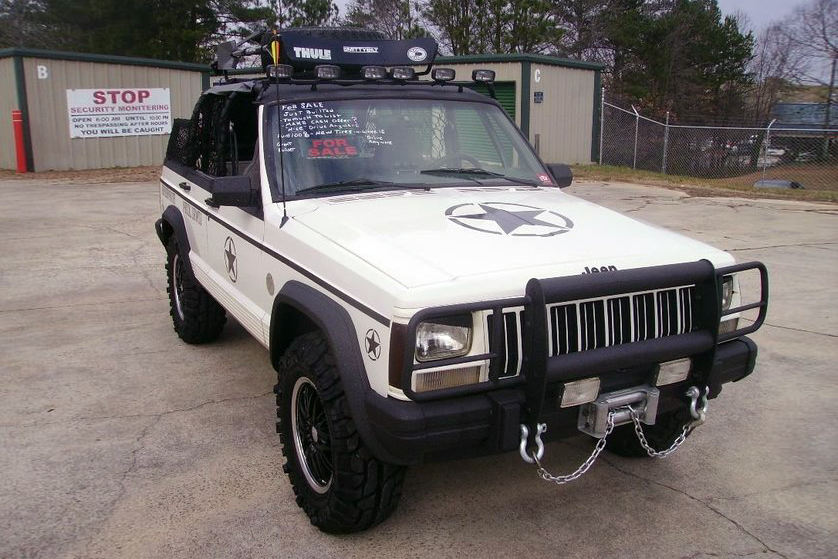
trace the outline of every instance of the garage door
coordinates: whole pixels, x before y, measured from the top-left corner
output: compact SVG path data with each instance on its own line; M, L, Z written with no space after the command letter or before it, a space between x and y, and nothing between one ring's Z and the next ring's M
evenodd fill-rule
M497 101L507 113L513 121L515 120L516 108L515 82L496 82L494 86ZM467 87L487 96L489 95L488 87L484 84L469 84Z

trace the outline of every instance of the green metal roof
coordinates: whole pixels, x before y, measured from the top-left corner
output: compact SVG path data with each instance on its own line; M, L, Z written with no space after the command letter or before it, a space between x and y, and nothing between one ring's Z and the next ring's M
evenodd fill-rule
M189 63L154 59L85 53L68 52L39 49L21 48L0 49L0 58L16 57L31 58L40 58L99 63L105 63L183 70L202 72L210 72L210 66L203 64Z
M604 70L605 64L543 55L527 54L480 54L478 55L444 56L438 56L435 61L435 64L468 64L491 63L504 63L527 62L539 64L593 70Z

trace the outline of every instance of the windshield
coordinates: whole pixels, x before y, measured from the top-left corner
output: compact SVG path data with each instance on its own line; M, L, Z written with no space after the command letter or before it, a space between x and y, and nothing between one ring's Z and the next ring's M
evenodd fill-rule
M266 106L266 159L274 199L281 199L279 167L281 159L284 167L285 192L289 197L336 191L474 185L524 184L552 185L553 181L515 127L498 107L486 103L443 100L379 99L289 103L282 106L282 130L280 141L278 110L276 106Z

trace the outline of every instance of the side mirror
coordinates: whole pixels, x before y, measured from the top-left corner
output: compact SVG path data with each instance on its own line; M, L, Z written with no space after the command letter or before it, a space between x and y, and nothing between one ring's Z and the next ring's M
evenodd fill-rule
M556 183L561 189L569 186L572 184L573 176L572 172L569 166L565 164L547 164L546 166Z
M211 198L207 199L207 204L214 207L222 206L251 207L259 205L259 190L252 187L250 176L242 175L235 175L233 176L215 177L211 179L210 185L210 190L212 194Z

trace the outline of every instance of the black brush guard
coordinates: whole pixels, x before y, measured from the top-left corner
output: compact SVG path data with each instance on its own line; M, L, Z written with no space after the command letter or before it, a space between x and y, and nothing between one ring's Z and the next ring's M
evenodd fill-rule
M694 262L609 272L601 274L529 280L524 297L425 309L414 315L407 327L405 348L415 348L416 329L421 322L471 312L492 311L489 334L493 351L476 355L415 364L413 351L404 351L401 383L404 393L416 402L435 400L522 386L526 395L523 418L532 438L542 413L548 384L595 376L627 367L659 363L685 357L693 358L692 377L704 385L708 383L718 344L756 331L763 323L767 312L768 276L765 266L758 261L715 269L707 259ZM555 356L548 356L548 305L680 287L687 285L695 285L693 320L696 327L685 333ZM428 392L412 391L413 372L465 363L481 363L487 360L489 364L488 382ZM759 301L722 311L721 291L723 278L728 275L755 269L760 273L761 291ZM501 378L505 357L504 309L524 307L521 373L517 376ZM750 325L719 335L718 326L722 317L759 308L758 318Z

